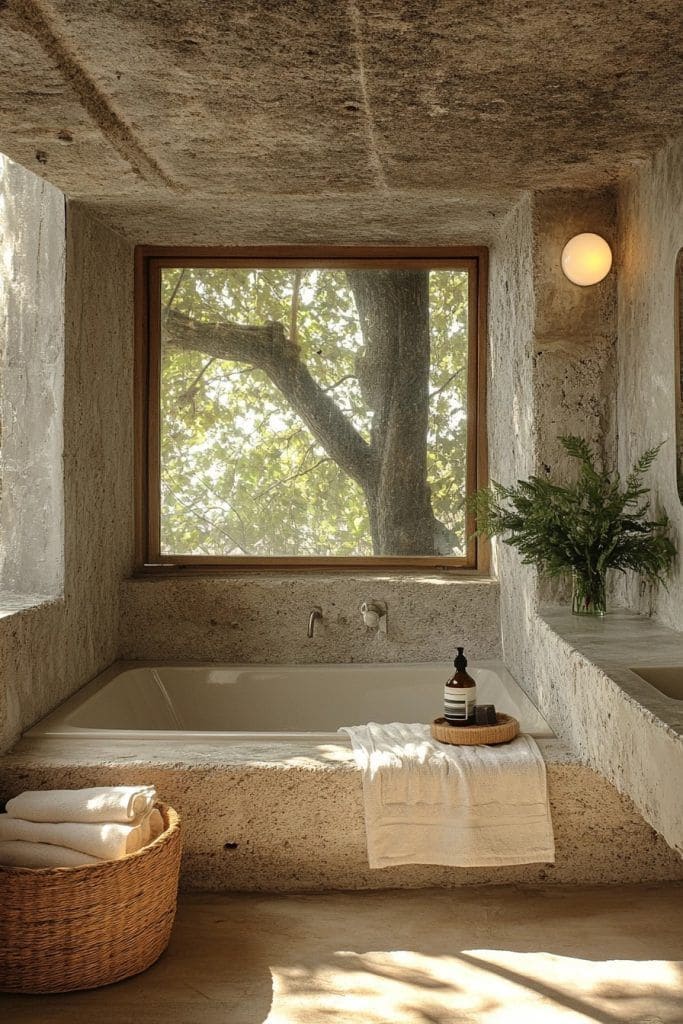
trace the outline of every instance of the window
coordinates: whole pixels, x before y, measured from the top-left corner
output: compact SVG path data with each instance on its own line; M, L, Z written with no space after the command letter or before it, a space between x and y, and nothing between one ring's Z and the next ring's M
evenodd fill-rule
M483 418L485 251L338 250L237 250L221 252L141 248L137 250L140 563L152 567L354 566L362 562L387 566L477 568L477 545L465 507L466 496L484 481L485 459Z

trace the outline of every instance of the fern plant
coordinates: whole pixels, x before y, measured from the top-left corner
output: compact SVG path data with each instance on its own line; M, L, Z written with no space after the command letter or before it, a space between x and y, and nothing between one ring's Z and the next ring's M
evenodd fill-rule
M476 516L478 534L489 537L498 536L521 552L523 563L535 565L542 574L551 578L571 573L574 582L573 609L576 613L603 615L606 608L605 586L607 570L634 570L650 582L664 582L677 552L669 536L669 522L666 516L650 520L649 489L643 485L643 477L655 460L661 445L649 449L637 461L624 482L617 473L610 474L597 469L595 455L589 444L575 435L559 437L564 449L580 463L576 482L563 486L536 475L509 488L497 483L474 494L469 508Z

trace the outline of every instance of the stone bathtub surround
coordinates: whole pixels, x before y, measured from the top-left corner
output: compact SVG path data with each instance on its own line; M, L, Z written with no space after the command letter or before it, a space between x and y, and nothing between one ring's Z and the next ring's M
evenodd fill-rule
M497 581L474 576L453 578L444 575L345 573L269 574L243 573L229 577L159 578L127 580L120 585L121 627L119 655L121 659L194 660L255 663L428 662L452 659L459 644L473 661L497 658L500 650ZM387 635L365 628L359 606L371 598L387 603ZM313 638L307 639L308 616L312 607L321 606L324 620L316 622Z
M286 891L442 887L478 884L565 884L639 882L683 879L683 860L645 822L629 800L558 740L540 739L539 744L546 761L556 847L556 863L474 869L414 865L370 871L367 862L361 776L349 747L341 744L271 743L224 745L118 742L107 747L90 743L26 740L0 762L0 792L5 800L26 788L73 787L150 782L157 787L160 797L177 808L183 817L184 849L181 883L184 890Z

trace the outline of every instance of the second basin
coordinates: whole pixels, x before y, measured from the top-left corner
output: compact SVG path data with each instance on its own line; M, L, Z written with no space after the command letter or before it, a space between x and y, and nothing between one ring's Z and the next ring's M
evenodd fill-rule
M683 701L683 666L639 666L635 667L631 666L631 671L647 682L665 696L674 700Z

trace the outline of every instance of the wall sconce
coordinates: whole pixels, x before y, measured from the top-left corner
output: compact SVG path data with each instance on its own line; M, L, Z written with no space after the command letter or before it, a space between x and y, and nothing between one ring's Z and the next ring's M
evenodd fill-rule
M578 234L570 239L564 247L561 258L561 266L566 277L572 282L580 286L587 286L595 284L604 279L609 272L612 265L612 254L609 244L599 235L587 232Z

